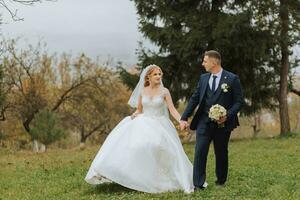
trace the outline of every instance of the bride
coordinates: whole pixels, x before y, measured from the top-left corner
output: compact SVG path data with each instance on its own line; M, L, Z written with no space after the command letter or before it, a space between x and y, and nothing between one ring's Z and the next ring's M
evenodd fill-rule
M180 115L174 107L170 94L167 88L163 87L162 80L162 72L161 68L155 65L149 65L141 73L139 82L133 92L128 103L133 107L137 108L133 114L123 119L111 132L106 139L93 161L85 178L85 181L91 184L98 184L106 182L114 182L132 189L144 192L153 193L157 193L178 190L182 190L187 193L193 192L194 188L192 178L193 168L191 163L185 153L175 128L168 116L168 109L178 123L180 120Z

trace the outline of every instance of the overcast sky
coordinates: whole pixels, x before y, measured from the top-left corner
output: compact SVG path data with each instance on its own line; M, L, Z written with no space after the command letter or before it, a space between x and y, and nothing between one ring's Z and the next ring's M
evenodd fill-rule
M130 66L136 64L137 60L136 51L139 41L143 41L147 48L154 48L149 41L144 39L142 35L138 30L138 18L135 7L133 2L129 0L58 0L55 2L45 2L36 4L33 6L23 6L19 4L11 5L11 8L18 8L18 16L24 18L24 21L13 22L7 12L1 11L3 15L5 24L1 25L1 31L5 36L14 38L19 36L23 37L21 47L30 44L35 44L40 40L46 42L50 53L59 52L57 53L66 52L76 56L83 52L87 55L93 58L99 56L103 63L112 58L114 62L121 61L125 64ZM300 55L300 48L294 48L295 55Z
M152 46L142 36L138 31L138 21L135 7L133 2L128 0L59 0L56 2L45 2L37 4L33 6L23 6L15 4L14 7L18 9L18 16L24 18L25 21L13 22L8 15L8 13L4 13L4 20L6 24L2 25L2 32L5 36L14 37L22 36L23 39L27 39L28 43L33 44L42 39L47 45L50 52L66 52L71 53L75 56L82 52L93 58L100 55L100 59L104 61L111 57L116 61L121 61L129 65L134 65L137 61L137 57L135 53L138 46L138 41L144 41L146 46Z

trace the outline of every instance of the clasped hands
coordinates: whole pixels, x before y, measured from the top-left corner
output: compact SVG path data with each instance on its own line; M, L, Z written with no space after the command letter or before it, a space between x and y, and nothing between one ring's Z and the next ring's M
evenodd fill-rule
M183 131L183 130L187 130L187 129L189 125L187 121L182 120L181 119L179 123L180 127L180 130Z
M186 130L187 130L187 129L189 126L188 122L183 120L180 120L179 125L180 123L180 129L181 131ZM222 124L227 120L227 116L223 116L225 117L221 117L217 122L218 124Z

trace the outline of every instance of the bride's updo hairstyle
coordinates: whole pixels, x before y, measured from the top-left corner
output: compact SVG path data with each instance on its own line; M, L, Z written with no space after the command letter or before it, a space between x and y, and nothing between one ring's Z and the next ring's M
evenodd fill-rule
M146 87L150 85L150 81L149 80L151 79L149 78L151 74L152 74L155 69L158 69L161 73L162 76L163 74L163 73L160 67L156 65L151 65L150 69L148 70L145 76L144 83L144 87Z

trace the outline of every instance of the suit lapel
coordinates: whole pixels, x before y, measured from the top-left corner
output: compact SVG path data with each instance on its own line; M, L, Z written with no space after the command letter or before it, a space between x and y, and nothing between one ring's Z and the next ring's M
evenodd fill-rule
M202 81L200 92L200 101L199 101L201 105L202 100L207 88L209 79L211 74L209 72L204 78Z
M213 105L214 104L220 95L222 91L221 85L226 82L227 77L228 79L226 71L223 69L223 70L220 81L218 87L213 96L212 103L213 101Z

